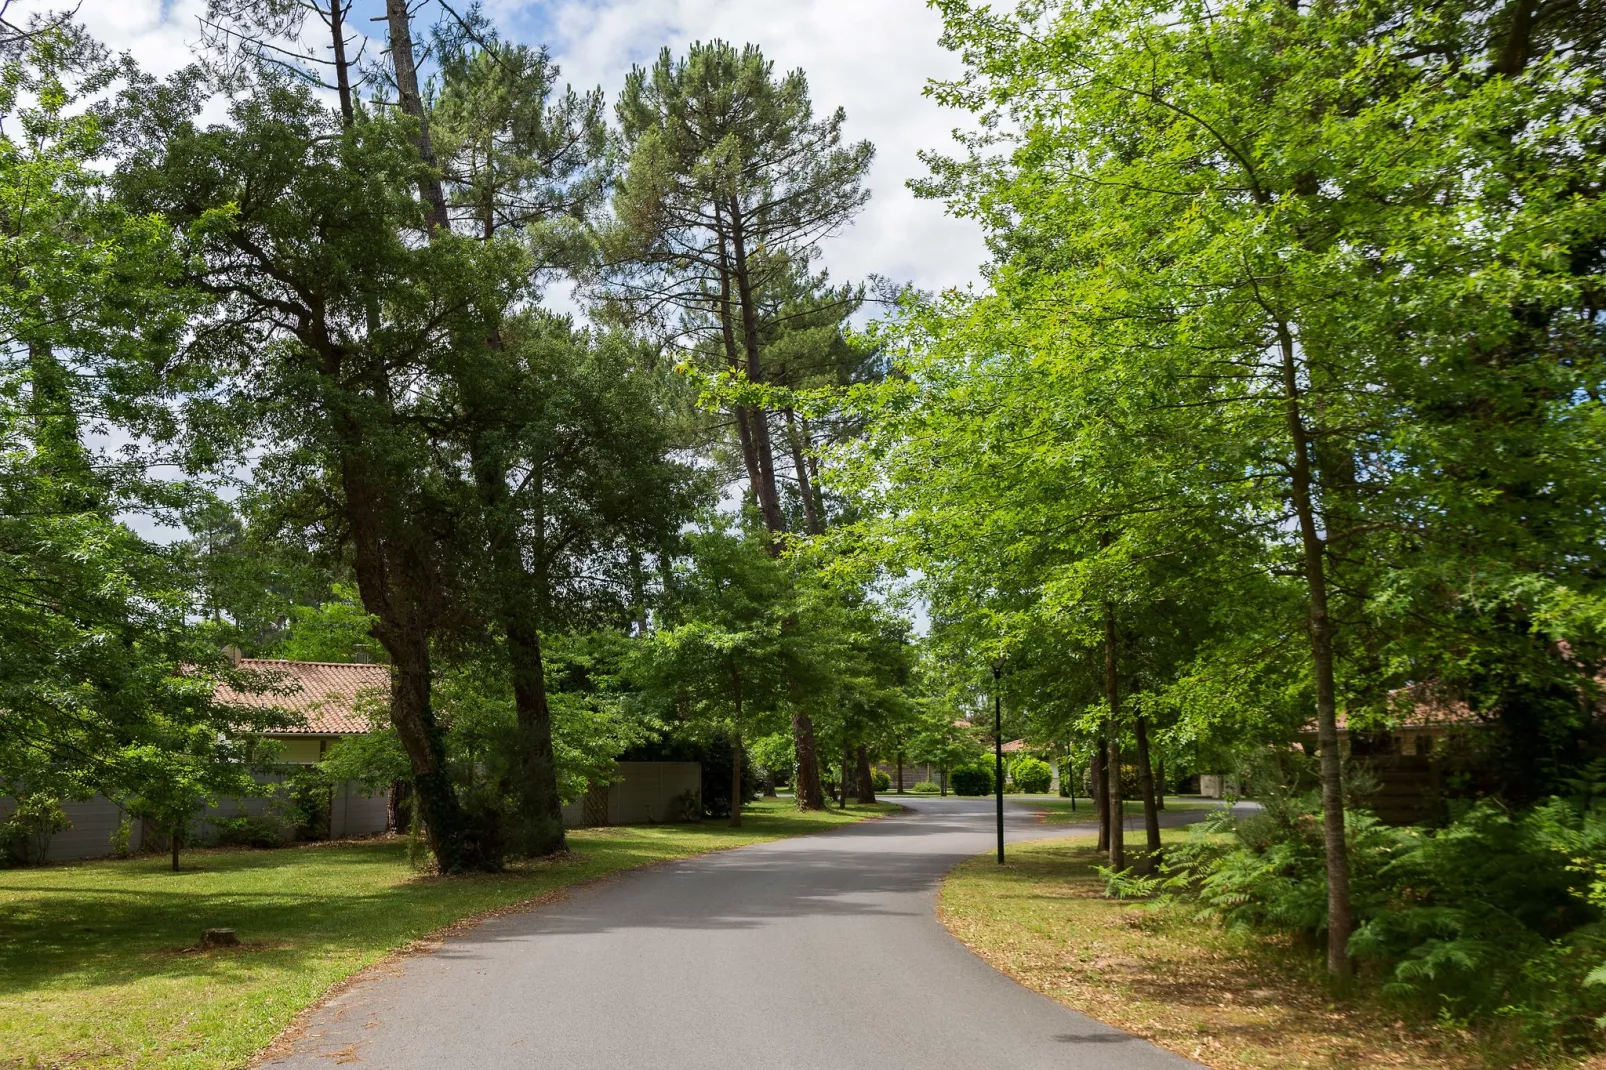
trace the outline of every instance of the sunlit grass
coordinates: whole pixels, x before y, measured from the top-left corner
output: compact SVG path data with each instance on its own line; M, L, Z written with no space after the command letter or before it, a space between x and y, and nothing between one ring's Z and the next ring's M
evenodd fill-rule
M1012 845L1002 867L988 854L963 863L946 879L940 894L940 915L950 931L995 967L1061 1003L1160 1044L1217 1070L1270 1070L1276 1068L1418 1067L1433 1070L1516 1066L1479 1038L1388 1006L1364 985L1347 994L1332 990L1323 979L1318 951L1279 938L1234 934L1182 905L1164 906L1109 900L1094 867L1104 861L1088 834L1071 839ZM1183 830L1163 830L1163 841L1176 841Z
M639 826L571 831L571 853L560 859L516 865L505 874L445 879L416 876L408 866L405 844L396 840L309 846L269 851L225 850L186 852L181 872L172 873L164 856L0 871L0 1067L133 1067L216 1068L241 1066L336 981L461 918L529 900L575 883L646 864L826 829L897 808L887 803L822 813L798 813L790 800L768 799L746 807L741 830L717 820L698 825ZM234 928L245 947L202 954L187 952L206 927Z

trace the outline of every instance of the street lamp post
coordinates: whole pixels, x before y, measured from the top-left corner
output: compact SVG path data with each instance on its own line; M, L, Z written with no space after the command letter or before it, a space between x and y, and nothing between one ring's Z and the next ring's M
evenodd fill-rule
M1005 863L1004 829L1004 783L1002 757L1001 722L1001 663L995 662L993 666L995 709L995 776L997 843L997 862L1001 865Z

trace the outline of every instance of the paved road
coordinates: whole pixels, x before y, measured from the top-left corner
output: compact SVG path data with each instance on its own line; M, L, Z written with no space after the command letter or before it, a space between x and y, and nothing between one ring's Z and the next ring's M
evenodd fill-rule
M941 876L959 860L989 850L995 833L987 800L907 799L914 812L815 835L734 850L641 871L583 888L551 907L492 920L386 976L360 983L316 1013L294 1051L268 1067L327 1070L334 1062L396 1070L705 1070L717 1067L817 1070L854 1066L917 1070L971 1070L983 1066L1025 1070L1181 1070L1196 1064L1069 1010L1016 984L961 947L934 919L934 899ZM1007 834L1016 840L1072 831L1036 823L1029 812L1011 807Z

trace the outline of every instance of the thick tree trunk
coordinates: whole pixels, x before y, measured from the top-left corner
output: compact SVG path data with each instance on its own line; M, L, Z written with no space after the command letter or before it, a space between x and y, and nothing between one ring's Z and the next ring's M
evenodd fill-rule
M387 537L380 519L381 481L371 470L373 462L356 418L348 413L337 418L344 511L353 553L354 570L365 609L378 620L374 631L391 660L391 720L411 767L414 801L441 873L500 869L500 861L470 825L460 805L447 771L441 732L431 707L431 668L427 634L418 600L427 583L415 552L400 544L406 539Z
M383 628L381 638L391 659L391 718L412 768L415 802L439 870L444 874L474 871L498 871L501 863L482 831L474 827L458 801L446 764L441 730L434 718L431 703L431 668L427 637L421 627L413 625L396 634Z
M794 707L792 719L796 766L794 781L794 794L799 810L822 810L826 808L821 784L819 763L811 717L799 707Z
M1161 846L1156 793L1150 763L1146 718L1140 713L1134 720L1139 781L1139 787L1143 802L1147 852L1144 862L1144 873L1152 873L1160 856Z
M858 790L857 801L866 804L872 804L876 802L873 775L867 748L864 744L859 744L856 748L857 784Z
M1335 976L1348 976L1351 967L1347 946L1352 924L1341 762L1336 723L1336 695L1332 628L1328 608L1324 544L1317 521L1313 490L1310 437L1303 415L1293 336L1286 324L1277 323L1282 368L1286 422L1293 454L1289 496L1299 524L1308 601L1308 625L1315 690L1328 898L1327 970Z

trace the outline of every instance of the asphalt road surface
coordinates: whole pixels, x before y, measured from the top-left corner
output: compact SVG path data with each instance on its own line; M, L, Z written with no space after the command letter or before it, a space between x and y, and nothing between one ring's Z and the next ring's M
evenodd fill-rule
M982 962L949 935L934 917L939 880L958 861L991 849L995 834L991 800L904 798L914 812L812 835L723 852L626 874L579 889L553 906L490 920L428 955L402 960L397 969L357 984L315 1013L291 1053L265 1066L325 1070L337 1063L395 1070L707 1070L711 1068L953 1070L999 1067L1011 1070L1177 1070L1198 1065L1032 993ZM1068 834L1067 827L1038 825L1028 811L1011 805L1007 820L1009 840ZM1194 816L1172 812L1168 825Z

